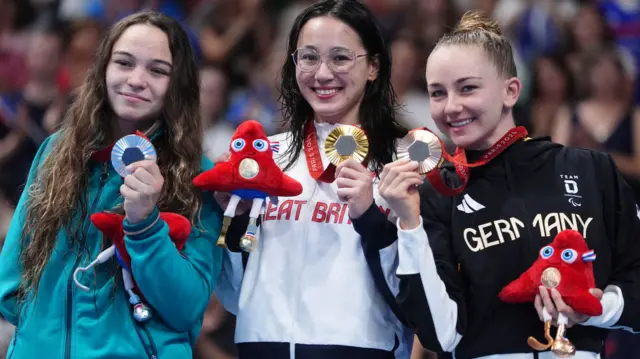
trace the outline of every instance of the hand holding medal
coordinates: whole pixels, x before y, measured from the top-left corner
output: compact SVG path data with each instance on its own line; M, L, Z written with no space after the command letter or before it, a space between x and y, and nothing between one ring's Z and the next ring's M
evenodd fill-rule
M344 125L336 128L329 134L325 142L324 150L330 162L329 169L335 167L335 173L336 183L338 188L337 193L341 200L347 202L349 210L349 216L352 218L357 218L365 212L373 201L373 194L371 174L363 164L368 153L369 144L365 133L360 128L350 125Z
M124 184L119 188L124 200L124 209L129 222L135 223L143 220L153 212L162 191L164 180L156 163L157 157L156 151L150 141L138 132L138 134L126 136L117 141L112 150L111 158L113 167L124 179Z
M434 134L426 128L420 128L412 130L399 142L397 150L399 159L410 159L419 163L419 173L426 176L435 189L442 194L449 196L455 196L463 192L469 178L469 168L483 166L496 157L510 146L519 140L527 136L527 130L523 127L515 127L506 133L501 139L485 152L479 160L473 163L467 163L465 150L461 148L457 148L453 156L447 153L441 140ZM441 177L439 169L445 159L454 164L457 173L462 182L460 186L453 188L446 185Z
M118 174L123 177L125 183L121 186L120 191L124 198L124 208L126 215L130 222L134 223L147 217L153 210L159 197L162 187L163 179L156 163L157 157L156 151L150 141L138 131L135 135L128 135L117 141L113 147L111 154L112 165ZM122 277L125 288L129 296L129 301L133 308L133 316L137 322L146 322L152 315L151 308L145 304L135 283L130 268L130 259L124 246L123 217L118 214L104 212L91 215L92 223L97 227L115 243L100 253L96 259L86 267L79 267L74 271L73 279L77 286L88 292L88 287L82 285L78 277L80 273L87 271L96 265L105 262L115 255L122 267ZM190 227L189 221L182 217L183 221L182 227ZM183 247L187 236L183 236L181 245L177 246L179 250ZM170 218L176 214L168 214ZM138 290L138 294L133 290Z

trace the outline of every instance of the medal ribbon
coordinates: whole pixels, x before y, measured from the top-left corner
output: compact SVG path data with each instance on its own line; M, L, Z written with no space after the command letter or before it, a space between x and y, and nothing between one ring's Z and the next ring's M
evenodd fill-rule
M311 175L316 181L320 181L328 183L332 183L335 179L335 174L336 166L330 163L326 169L324 168L321 155L319 150L316 131L313 120L308 120L305 126L304 151L309 171Z
M514 143L528 135L527 130L523 127L519 126L508 131L505 135L483 154L479 160L473 163L467 163L465 150L461 148L457 148L453 156L446 151L442 141L438 138L441 144L444 159L454 164L457 173L462 182L462 186L452 188L445 184L440 174L439 167L437 167L426 174L426 177L436 190L445 195L450 196L455 196L461 194L464 190L469 179L469 168L478 167L483 166L496 157Z

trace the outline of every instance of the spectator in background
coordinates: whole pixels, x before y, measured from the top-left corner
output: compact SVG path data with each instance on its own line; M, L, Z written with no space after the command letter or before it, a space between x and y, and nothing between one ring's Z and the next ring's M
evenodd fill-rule
M546 55L540 56L533 64L532 97L527 107L529 109L528 120L524 124L532 137L551 136L557 121L565 121L570 117L574 99L573 80L564 60L564 56L558 52L558 54Z
M230 313L226 312L224 308L215 295L212 295L211 300L204 315L201 332L201 334L196 342L194 350L194 359L235 359L237 356L237 351L234 344L234 337L235 319Z
M200 71L200 114L203 125L204 133L204 153L212 162L220 155L225 152L229 151L231 138L235 131L235 126L224 118L224 113L227 107L227 100L228 96L226 75L217 67L212 65L206 65Z
M560 24L554 16L553 9L553 4L548 1L543 1L539 0L534 2L530 2L516 18L512 26L512 37L514 41L514 47L526 64L531 64L540 53L551 53L557 51L559 45L561 40L561 31ZM550 1L555 3L555 0Z
M201 63L201 51L198 37L185 22L186 17L183 10L182 3L180 0L89 0L85 16L104 25L108 26L128 15L143 9L157 11L166 15L176 20L181 24L188 35L192 46L197 63Z
M554 141L567 145L589 148L604 151L611 154L619 170L633 189L636 195L636 200L640 199L640 113L631 100L628 84L628 80L618 53L615 49L610 48L606 51L597 51L584 58L583 76L587 79L585 97L571 110L571 115L559 118L552 137Z
M96 51L102 36L102 27L99 23L89 20L79 20L72 23L69 45L64 64L65 72L68 77L69 83L69 91L77 90L79 86L83 83L86 74L93 62L93 57Z
M398 32L398 38L403 38L412 39L416 47L417 54L416 55L418 59L426 59L439 38L455 25L459 17L459 11L453 2L448 0L432 0L428 1L414 0L409 0L408 7L404 10L407 12L406 19L406 27ZM414 73L412 86L425 92L426 94L426 88L423 80L424 76L425 62L420 60L419 70ZM402 62L394 61L398 66L402 66Z
M176 0L88 0L88 4L86 10L86 16L93 19L98 19L109 24L113 23L141 9L149 9L161 12L180 22L184 21L185 17L181 6L181 2Z
M568 66L572 73L578 92L584 92L590 85L584 81L587 79L582 73L584 60L589 54L609 48L615 48L619 53L620 60L626 72L631 73L635 75L636 71L633 58L629 51L616 45L614 34L609 27L597 5L592 3L582 4L574 19L569 24L570 31L568 41L567 56Z
M11 138L19 138L12 152L0 153L0 187L5 193L13 205L17 204L29 171L30 165L39 147L43 142L55 129L66 106L66 89L61 87L58 80L65 49L64 27L47 13L43 13L34 26L30 34L26 60L28 75L27 82L20 91L6 94L0 98L2 115L11 131L7 135L7 141Z
M392 42L398 32L403 26L406 21L406 11L408 3L406 0L363 0L363 3L369 7L380 25L384 41L388 44ZM433 2L433 0L429 1L421 1L422 3Z
M18 30L21 15L20 11L25 8L16 0L0 0L0 94L17 90L22 86L26 80L26 69L24 65L24 54L26 47L27 40L24 32Z
M229 79L229 83L232 88L249 85L251 72L254 66L269 54L271 41L273 37L273 28L270 23L269 17L264 13L261 0L222 0L212 6L200 32L200 41L204 62L219 64Z
M429 105L429 98L427 94L413 86L416 73L424 72L423 66L418 66L419 60L419 53L417 48L411 40L401 38L394 41L391 45L391 50L393 61L391 77L392 84L400 106L397 116L399 123L408 129L412 129L420 127L426 127L440 137L451 151L451 143L448 139L437 127L431 117Z
M278 51L274 49L270 54L255 66L251 71L248 86L232 93L228 112L224 118L236 126L248 119L253 119L259 121L265 129L267 135L271 135L281 132L282 118L280 112L280 105L278 101L279 91L278 87L279 83L278 79L279 71L286 58L285 51Z
M600 0L599 3L602 14L607 23L612 30L617 44L628 51L634 59L635 69L640 68L640 1L636 0ZM640 102L640 82L636 71L634 79L635 85L635 103Z

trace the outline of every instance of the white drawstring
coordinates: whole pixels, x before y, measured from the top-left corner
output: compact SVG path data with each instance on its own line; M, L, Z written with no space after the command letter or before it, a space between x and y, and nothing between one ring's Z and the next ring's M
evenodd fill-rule
M563 325L567 326L568 324L568 317L562 313L558 313L557 324L558 326Z
M115 252L115 246L113 245L107 249L100 253L95 260L85 267L79 267L75 270L73 275L73 279L76 285L80 288L85 291L89 291L90 289L89 287L82 285L79 281L77 277L80 272L84 272L89 270L93 267L98 264L104 263L106 261L110 258L114 256Z
M543 319L545 323L552 320L552 316L550 314L547 310L546 307L543 307Z

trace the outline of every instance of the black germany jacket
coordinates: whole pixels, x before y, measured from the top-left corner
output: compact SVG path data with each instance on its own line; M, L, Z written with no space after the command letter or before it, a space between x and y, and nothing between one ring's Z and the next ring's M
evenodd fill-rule
M469 182L463 194L452 198L440 195L428 183L420 187L422 227L407 231L397 229L373 206L353 224L369 246L384 248L398 240L398 268L396 273L401 279L397 303L425 348L438 352L453 352L458 359L490 356L545 358L551 353L534 353L527 343L527 338L533 335L543 341L543 324L539 319L533 304L506 304L497 297L501 289L520 275L536 260L542 247L550 243L559 232L567 228L580 231L597 256L593 266L597 287L606 291L603 300L604 314L568 329L567 336L578 349L575 359L596 357L610 328L619 328L640 331L640 214L631 189L620 176L610 156L596 151L564 147L543 138L517 142L486 165L471 169ZM451 169L442 168L442 174L452 187L460 182ZM467 152L471 163L480 153Z

